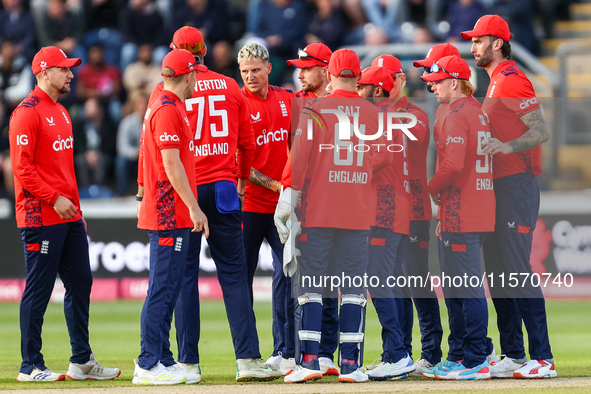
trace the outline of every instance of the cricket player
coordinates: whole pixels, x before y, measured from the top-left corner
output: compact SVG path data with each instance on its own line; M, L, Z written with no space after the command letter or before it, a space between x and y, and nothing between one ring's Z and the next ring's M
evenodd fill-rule
M322 43L314 43L307 46L302 50L298 50L298 59L288 60L287 64L292 65L299 68L298 78L302 85L302 90L295 93L295 97L303 97L312 98L323 97L328 94L327 87L328 83L328 66L332 52L329 47ZM319 355L319 364L323 376L339 376L339 370L335 364L333 358L338 345L338 298L323 298L323 313L322 338L320 344ZM292 124L297 125L299 119L292 119ZM292 108L292 114L301 112ZM291 300L291 289L288 289L290 298ZM292 167L289 167L289 176ZM292 325L289 329L294 330Z
M391 164L374 174L372 180L372 209L367 276L379 278L383 285L392 276L403 275L403 264L408 248L408 240L410 229L410 206L409 183L406 152L406 136L400 129L392 130L392 139L386 142L394 156ZM383 351L380 364L366 368L369 378L373 380L384 380L404 377L415 370L413 361L405 346L402 328L403 322L398 315L397 299L403 294L389 286L383 288L379 286L368 288L382 328L382 339ZM363 70L362 77L357 83L357 92L363 98L371 97L384 116L389 113L396 113L399 105L401 100L401 91L405 81L401 78L394 79L384 67L374 66Z
M339 273L348 277L363 276L367 267L367 246L370 226L371 204L371 179L375 153L371 150L359 149L363 153L342 147L365 145L358 133L376 135L378 128L378 110L374 105L360 98L355 91L357 82L361 74L359 59L353 51L344 49L333 52L329 64L329 79L334 89L332 94L312 102L304 111L318 115L324 120L312 124L314 129L295 136L292 146L292 193L295 197L302 191L301 206L298 215L303 232L298 238L301 252L300 267L302 281L297 301L302 307L301 329L297 332L301 351L296 369L284 378L285 383L303 382L322 378L318 360L322 321L322 294L325 286L306 282L304 278L322 278L326 275L331 252L337 254L331 259L339 264ZM340 284L341 306L339 321L340 361L341 368L339 382L365 382L369 378L361 369L364 330L365 290L350 282ZM308 120L302 117L297 129L307 129ZM319 151L320 146L333 149L325 152ZM346 135L349 139L341 139L341 133ZM353 134L353 127L359 132Z
M21 351L22 361L17 381L24 382L41 382L62 381L67 377L74 380L109 380L118 377L121 371L116 368L105 368L95 359L89 343L89 308L91 288L93 280L89 261L86 223L81 212L73 160L73 140L71 119L66 109L57 102L59 96L70 92L70 83L74 76L70 68L80 65L81 59L70 59L58 47L42 47L34 57L31 68L37 80L37 85L12 113L9 128L9 138L14 181L17 225L20 230L24 248L26 268L26 283L20 306ZM58 273L65 287L64 310L69 334L72 353L67 374L56 373L46 367L41 351L43 319Z
M510 32L507 22L497 15L485 15L478 20L471 31L462 32L462 38L472 41L472 50L478 67L484 67L491 79L482 109L490 118L492 138L483 144L483 152L493 155L494 185L496 200L496 219L495 232L489 236L483 247L486 270L496 276L502 274L533 274L529 261L533 236L539 209L539 191L536 178L542 171L542 157L541 144L549 139L549 131L531 83L522 71L511 60ZM557 376L549 341L544 297L540 288L531 286L519 287L509 290L492 285L491 293L497 314L497 323L500 333L502 353L507 357L491 367L491 376L496 377L535 378L549 378ZM531 361L527 362L523 343L522 320L527 328Z
M281 368L281 362L275 357L280 355L284 359L282 371L286 373L293 368L294 363L288 360L294 357L293 324L293 314L287 312L294 309L289 292L290 287L287 279L283 274L283 245L280 240L273 217L281 189L281 175L287 159L289 138L291 123L291 99L294 95L291 91L275 86L269 85L269 77L272 67L267 49L260 44L251 43L244 46L239 52L237 59L244 84L242 91L249 107L255 142L255 152L246 189L243 217L244 248L248 270L248 283L252 302L252 284L258 261L261 244L265 238L273 251L273 327L274 351L269 360L274 369Z
M207 238L209 234L207 219L196 200L195 171L193 152L193 134L184 109L184 101L192 97L196 77L195 60L189 51L181 49L169 52L163 60L161 73L164 78L163 90L150 105L144 118L143 161L144 194L137 227L147 230L150 240L150 271L149 286L141 317L141 353L135 366L133 383L140 385L154 385L186 383L189 379L196 384L201 377L187 371L177 365L167 366L163 364L169 347L168 338L174 308L179 292L188 249L190 232L204 231Z
M471 72L467 63L458 56L445 56L435 63L430 74L420 78L424 81L433 83L432 88L439 102L446 102L449 106L449 113L443 123L441 136L446 145L440 152L442 156L438 170L428 185L428 191L441 210L440 220L435 233L443 241L443 252L442 273L453 278L466 276L477 279L476 284L471 281L460 285L443 282L443 286L451 287L451 296L461 301L465 330L463 339L464 359L446 370L439 369L435 374L438 379L453 380L479 380L491 378L487 356L487 336L488 312L484 288L479 285L482 275L480 256L480 248L488 233L493 231L495 198L492 188L492 167L485 164L490 162L490 156L482 151L482 141L490 136L488 119L470 97L475 90L469 81Z

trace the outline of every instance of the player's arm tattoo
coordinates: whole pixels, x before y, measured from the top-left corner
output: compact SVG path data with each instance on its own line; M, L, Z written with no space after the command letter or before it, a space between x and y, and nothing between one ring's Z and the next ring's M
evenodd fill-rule
M258 186L264 187L271 190L275 192L280 192L281 184L277 181L263 174L254 168L251 168L250 175L248 181Z
M512 149L513 154L514 153L525 151L533 148L545 142L549 139L549 129L544 119L541 108L520 117L521 121L530 129L518 138L508 142Z

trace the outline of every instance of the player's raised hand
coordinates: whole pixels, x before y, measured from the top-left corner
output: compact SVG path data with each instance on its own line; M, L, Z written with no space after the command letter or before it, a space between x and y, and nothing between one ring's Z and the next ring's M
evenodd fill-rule
M73 203L67 198L61 195L59 195L56 200L53 206L55 210L63 220L68 220L74 218L77 212L77 209Z
M193 223L195 227L190 231L195 232L203 231L207 239L209 235L208 219L200 208L195 209L197 210L190 210L190 216Z

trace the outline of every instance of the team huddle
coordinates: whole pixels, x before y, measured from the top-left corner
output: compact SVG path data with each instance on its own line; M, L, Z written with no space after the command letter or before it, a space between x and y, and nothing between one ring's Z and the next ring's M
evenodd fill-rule
M360 286L344 281L335 290L307 279L329 277L428 277L431 201L438 206L436 231L440 269L450 276L482 276L481 249L487 272L532 273L529 258L540 201L536 177L541 171L541 145L549 133L530 82L511 60L509 25L497 15L486 15L461 36L471 42L476 64L486 70L491 80L484 103L474 99L470 68L452 44L436 44L422 60L414 62L439 105L432 125L425 112L401 95L407 79L400 61L392 55L380 55L363 71L357 53L343 48L333 52L324 43L310 44L287 63L298 68L302 91L295 92L268 84L272 67L267 49L256 42L245 45L237 55L244 88L234 80L201 66L208 49L200 32L191 26L178 29L162 64L163 82L154 87L144 119L138 171L138 227L148 231L150 243L150 284L141 315L141 352L135 364L133 384L188 384L202 381L199 353L200 327L198 279L202 237L208 241L222 290L236 358L236 381L266 381L283 377L286 383L301 383L335 374L340 382L401 379L414 376L451 380L478 380L494 378L548 378L557 376L549 343L544 298L539 288L506 289L490 286L500 335L501 360L488 336L488 309L483 286L442 287L449 318L448 353L444 360L441 349L443 333L437 296L429 286ZM41 150L55 139L69 139L73 132L67 111L56 102L59 95L69 92L70 68L80 64L79 59L69 59L59 49L50 47L38 52L32 67L39 84L13 113L10 125L11 154L15 177L17 220L24 241L27 279L21 304L22 364L18 381L103 380L119 377L120 370L100 366L88 345L88 306L92 278L88 261L86 231L78 197L71 150ZM57 272L66 286L65 308L73 355L66 376L47 369L40 351L43 316ZM253 282L262 241L267 240L273 253L273 354L262 362L253 304ZM382 359L364 367L365 308L370 294L382 328ZM417 310L423 351L415 363L412 357L413 309ZM437 150L436 175L428 181L426 166L432 127ZM174 314L178 348L175 360L168 338ZM530 361L525 354L522 323L528 331ZM43 122L50 114L59 127Z

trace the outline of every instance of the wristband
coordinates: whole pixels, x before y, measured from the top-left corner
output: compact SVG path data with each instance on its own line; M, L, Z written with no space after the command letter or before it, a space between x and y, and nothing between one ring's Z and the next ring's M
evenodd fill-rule
M240 197L244 197L246 195L244 193L240 194L242 193L238 193L239 198Z
M141 202L143 200L143 196L137 196L136 194L135 199L136 197L136 201Z

